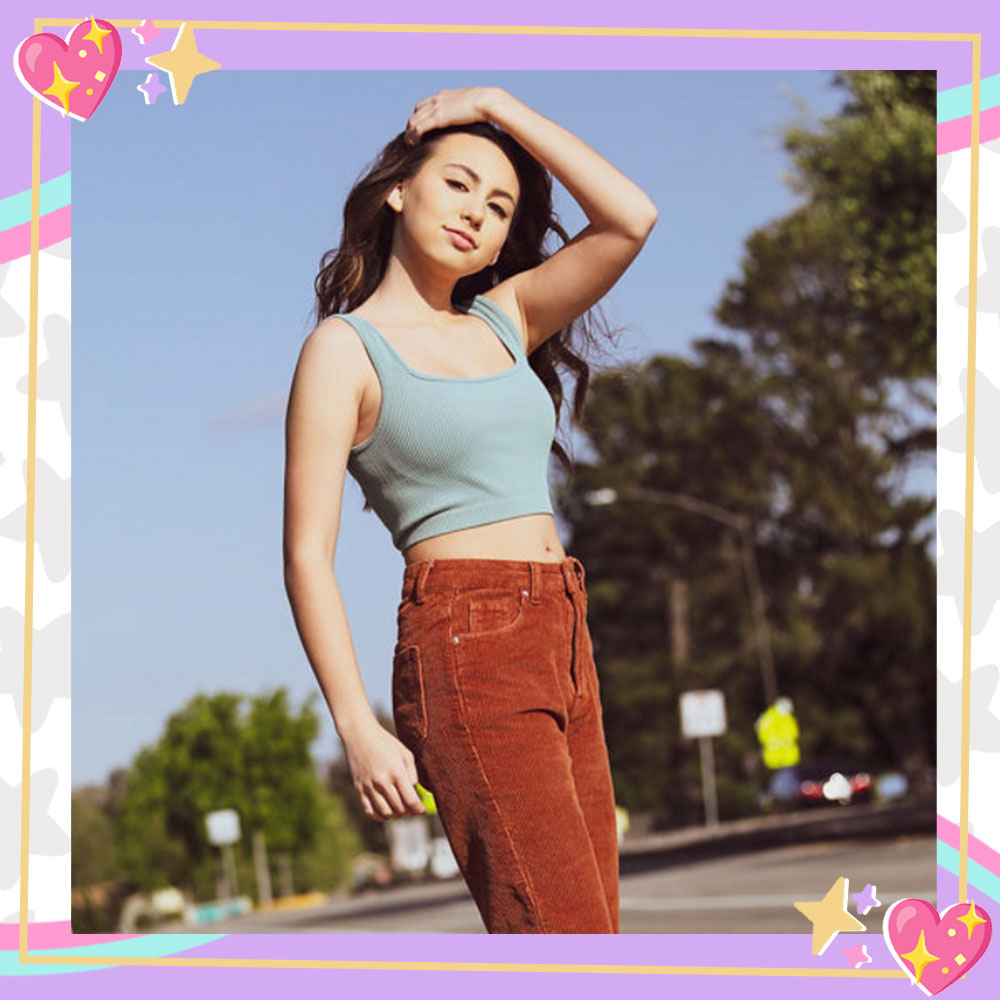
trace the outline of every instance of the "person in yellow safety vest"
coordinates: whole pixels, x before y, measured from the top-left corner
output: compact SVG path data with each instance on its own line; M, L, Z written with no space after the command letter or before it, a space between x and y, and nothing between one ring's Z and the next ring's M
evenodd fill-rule
M797 765L800 759L798 743L799 729L794 715L791 699L780 696L774 703L760 715L755 724L755 728L762 747L764 762L767 768L774 770Z

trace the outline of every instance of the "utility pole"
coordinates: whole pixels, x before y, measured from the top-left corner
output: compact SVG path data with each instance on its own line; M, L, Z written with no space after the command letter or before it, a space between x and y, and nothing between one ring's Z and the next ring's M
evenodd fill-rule
M754 642L760 666L765 704L772 704L778 696L778 687L773 660L769 628L767 623L763 593L757 566L751 519L745 515L734 513L713 503L683 494L636 487L619 492L610 487L588 492L585 498L592 506L612 504L620 500L646 502L683 509L736 528L740 540L743 569L749 596Z

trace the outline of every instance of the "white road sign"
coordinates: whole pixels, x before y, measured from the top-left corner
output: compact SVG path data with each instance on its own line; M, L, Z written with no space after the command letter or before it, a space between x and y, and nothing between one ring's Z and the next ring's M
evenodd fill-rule
M682 693L680 700L682 734L687 737L707 737L720 735L726 731L726 721L723 691L719 690L699 690Z
M205 821L210 843L216 846L223 846L239 842L240 837L240 828L239 815L235 809L222 809L205 814Z

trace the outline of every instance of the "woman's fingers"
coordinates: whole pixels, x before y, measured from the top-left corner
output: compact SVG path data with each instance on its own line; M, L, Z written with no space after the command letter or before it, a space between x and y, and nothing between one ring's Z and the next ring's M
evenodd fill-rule
M403 783L390 778L383 782L376 785L378 790L389 804L392 810L392 815L397 817L406 815L409 811L409 807L405 805L397 784L401 785Z
M414 815L424 815L426 811L421 800L414 787L416 779L411 783L407 778L396 778L393 783L378 783L364 790L361 795L363 807L370 817L378 820Z
M402 798L408 812L413 815L423 815L426 811L420 798L412 784L409 784L405 781L401 781L398 786Z
M378 788L372 787L367 790L367 795L373 809L373 818L378 819L386 819L391 818L394 814L393 808L385 799Z
M382 819L375 811L367 794L362 791L358 791L359 797L364 813L371 819L377 820Z
M420 101L414 106L414 110L409 119L405 134L407 142L414 144L423 132L453 124L483 120L488 120L479 103L486 88L482 87L468 87L442 90Z
M411 115L408 121L406 131L406 139L412 144L416 143L422 133L435 126L434 112L432 110L424 109Z

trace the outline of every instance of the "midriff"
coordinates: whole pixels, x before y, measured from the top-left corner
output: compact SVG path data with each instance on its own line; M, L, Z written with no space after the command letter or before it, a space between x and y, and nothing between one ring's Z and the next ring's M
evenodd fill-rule
M546 513L538 513L506 519L442 534L416 543L404 551L405 564L434 559L461 558L501 559L540 562L559 562L568 557L558 536L553 515Z

